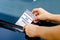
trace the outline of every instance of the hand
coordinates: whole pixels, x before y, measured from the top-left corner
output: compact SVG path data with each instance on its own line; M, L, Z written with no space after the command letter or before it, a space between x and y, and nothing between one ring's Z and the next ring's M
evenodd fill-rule
M53 15L41 8L35 8L37 9L33 9L32 12L36 17L35 19L34 17L34 23L36 23L41 20L49 20L50 21L49 17L50 19L51 17Z
M28 35L30 37L38 37L37 25L29 24L28 24L22 29L25 31L26 35Z
M46 36L50 31L49 32L50 28L49 27L45 27L36 25L31 24L27 24L24 28L24 30L27 36L28 35L30 37L40 37L45 38L45 34Z

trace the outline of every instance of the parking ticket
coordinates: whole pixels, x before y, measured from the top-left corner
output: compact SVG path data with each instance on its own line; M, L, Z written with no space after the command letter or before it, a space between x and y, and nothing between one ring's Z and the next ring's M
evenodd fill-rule
M35 19L35 15L31 14L33 13L27 9L26 9L22 15L18 20L16 23L16 25L19 25L23 27L27 24L32 22L33 20L34 17Z

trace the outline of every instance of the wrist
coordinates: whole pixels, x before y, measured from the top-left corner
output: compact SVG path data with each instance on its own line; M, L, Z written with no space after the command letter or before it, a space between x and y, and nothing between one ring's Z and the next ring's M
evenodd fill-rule
M49 27L42 27L44 26L40 27L36 30L38 30L38 37L40 37L44 39L46 39L50 38L51 34L51 28Z
M55 16L54 14L49 14L47 18L47 20L52 21L54 20Z
M37 26L37 31L38 37L43 37L45 35L46 31L43 26L41 27L40 25L38 28Z

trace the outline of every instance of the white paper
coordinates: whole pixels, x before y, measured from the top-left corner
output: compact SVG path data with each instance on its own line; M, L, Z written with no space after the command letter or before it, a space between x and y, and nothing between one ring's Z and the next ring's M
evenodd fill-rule
M16 23L16 25L19 25L23 27L28 23L30 23L34 20L32 19L36 17L32 14L32 12L27 9L26 9L22 15L18 20Z

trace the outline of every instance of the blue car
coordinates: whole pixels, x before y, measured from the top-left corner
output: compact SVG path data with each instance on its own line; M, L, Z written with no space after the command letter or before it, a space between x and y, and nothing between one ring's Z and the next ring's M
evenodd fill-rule
M30 9L28 10L32 11L32 9L41 7L42 8L43 8L52 13L56 13L54 14L59 13L60 13L60 7L59 3L60 5L60 0L0 0L0 20L4 20L11 23L15 24L20 17L26 9ZM13 31L7 29L1 28L0 29L0 40L26 40L25 35L24 33L13 32ZM42 40L42 39L41 38L41 40Z

